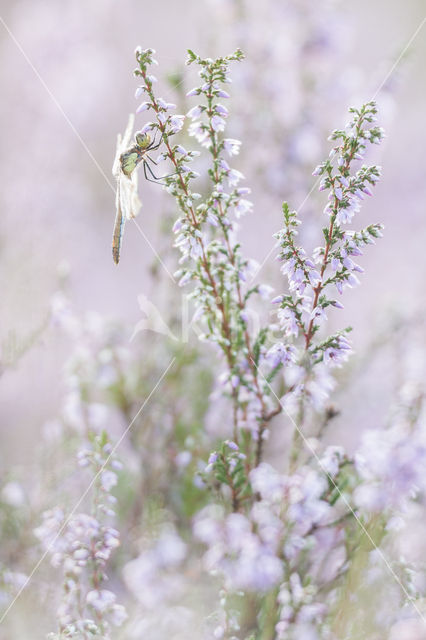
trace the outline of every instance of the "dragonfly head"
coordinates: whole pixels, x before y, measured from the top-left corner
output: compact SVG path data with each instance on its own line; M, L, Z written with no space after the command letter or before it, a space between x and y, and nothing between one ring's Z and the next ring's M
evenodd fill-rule
M143 149L147 149L151 143L151 138L148 133L137 132L135 135L135 139L138 146Z

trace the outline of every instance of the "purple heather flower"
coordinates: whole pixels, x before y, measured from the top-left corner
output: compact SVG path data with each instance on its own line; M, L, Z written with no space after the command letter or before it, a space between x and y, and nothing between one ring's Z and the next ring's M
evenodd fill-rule
M239 187L236 191L238 195L239 196L248 195L251 193L251 189L247 187Z
M226 124L224 119L218 115L214 115L211 119L211 125L214 131L218 132L223 131L224 131L225 127Z
M335 272L341 268L341 264L340 260L336 257L333 257L331 261L331 269Z
M117 484L117 476L114 472L107 470L106 470L101 473L101 485L104 490L108 492Z
M233 375L231 378L231 385L233 389L237 388L240 383L240 379L238 375Z
M214 108L216 113L224 118L228 117L229 113L228 109L224 106L220 104L216 104L215 108Z
M327 320L327 316L324 308L318 305L312 311L309 318L321 321L323 320Z
M226 91L219 89L218 91L217 89L216 95L219 97L228 99L230 96Z
M175 222L172 229L174 233L176 233L182 229L183 223L181 218L178 218Z
M135 94L135 98L137 99L142 95L144 90L143 87L140 86L136 89Z
M212 452L214 453L211 453L208 460L208 464L212 465L213 464L217 461L218 457L218 453L216 452Z
M154 129L155 127L154 123L152 122L147 122L138 133L143 134L148 132Z
M272 368L274 368L280 364L284 364L285 365L291 362L295 362L295 356L296 350L293 345L285 345L282 343L277 343L271 347L268 351L266 355L266 360L268 361Z
M169 121L170 127L173 132L173 133L177 133L182 129L184 122L185 116L183 115L172 115Z
M249 320L249 316L247 312L243 310L243 311L240 312L240 317L242 321L246 324L247 324Z
M351 288L352 288L360 284L360 282L358 278L352 273L350 274L348 274L345 279L345 284Z
M151 107L151 103L146 101L137 106L136 113L139 113L149 109Z
M310 270L309 269L308 276L309 280L312 286L315 287L321 282L321 275L314 269Z
M218 227L219 221L218 223L218 218L215 214L210 211L207 213L206 220L213 226Z
M299 331L299 329L295 312L287 307L278 310L277 314L280 325L285 335L289 336L293 335L297 338Z
M326 365L331 367L335 366L339 366L348 359L349 354L350 350L350 346L339 345L335 347L329 347L324 351L323 360Z
M185 95L188 97L193 97L199 95L200 91L200 89L198 88L193 88Z
M334 193L336 197L338 200L342 200L343 194L342 189L339 187L334 187Z

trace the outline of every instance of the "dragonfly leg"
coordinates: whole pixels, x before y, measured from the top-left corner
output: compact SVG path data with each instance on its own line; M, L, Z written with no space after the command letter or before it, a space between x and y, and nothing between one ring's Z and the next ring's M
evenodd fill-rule
M143 165L145 178L149 181L159 183L161 183L162 180L166 178L171 177L177 174L177 172L170 174L164 176L158 177L155 175L147 161L148 160L143 159ZM148 171L152 178L148 177L147 172Z
M163 133L161 133L159 142L157 144L156 141L156 134L155 132L154 139L150 145L148 146L146 150L149 151L155 150L159 148L163 141Z

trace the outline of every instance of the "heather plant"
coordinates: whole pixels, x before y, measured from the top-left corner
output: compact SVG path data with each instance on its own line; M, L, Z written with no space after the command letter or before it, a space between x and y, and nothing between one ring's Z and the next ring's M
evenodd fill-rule
M48 636L53 639L102 637L111 638L111 628L121 626L126 617L125 608L116 602L116 595L106 587L107 576L105 567L115 549L120 545L119 533L109 522L116 515L113 509L116 499L110 492L117 483L116 469L120 469L121 465L115 457L106 431L101 431L98 435L89 430L87 435L89 447L79 450L78 457L78 465L90 469L92 477L89 486L93 491L92 502L90 512L77 512L75 508L69 516L60 507L44 512L42 524L33 531L52 556L53 567L61 567L64 575L63 594L57 613L59 632Z
M254 296L270 297L270 287L253 283L253 264L244 256L236 236L237 220L253 208L246 198L250 190L239 185L244 176L226 160L238 154L240 142L224 135L229 110L220 101L228 99L229 65L243 59L241 51L217 60L203 59L189 50L188 64L198 64L201 83L187 94L199 101L187 114L192 121L189 131L209 160L203 160L211 184L202 197L191 185L200 175L188 165L199 155L171 141L183 126L183 117L168 114L173 105L155 95L149 66L154 63L152 50L136 50L136 76L142 80L137 94L147 98L136 111L151 110L156 118L145 125L138 135L159 134L165 146L157 161L169 159L173 170L163 178L166 190L174 197L181 213L174 226L175 243L182 255L177 276L181 286L192 284L191 296L196 308L193 322L203 323L202 339L213 344L222 357L225 369L219 376L222 395L229 397L232 418L227 439L211 454L202 477L214 500L195 516L193 534L208 547L205 559L206 568L222 576L219 623L213 631L215 637L291 637L297 632L330 634L329 613L322 593L344 576L347 568L346 544L355 537L358 517L342 488L356 485L352 461L339 446L316 451L308 444L308 457L301 461L306 415L313 408L316 422L333 385L331 370L345 361L351 350L346 330L327 336L321 329L327 317L326 310L343 306L333 296L359 283L355 273L363 270L353 259L362 254L362 249L381 235L381 225L371 225L360 231L346 231L365 196L370 194L381 173L377 166L354 166L363 159L368 145L380 142L384 131L375 125L376 108L373 101L351 111L352 119L344 130L335 130L331 137L335 144L328 159L313 171L321 177L320 190L328 190L328 203L323 211L330 221L323 231L324 243L310 256L296 243L299 218L284 204L284 229L277 234L282 271L288 280L289 292L275 297L278 327L265 324L253 332L250 322L250 304ZM295 407L294 433L287 476L264 462L264 443L274 416ZM231 604L235 593L255 604L249 610L242 602ZM332 552L336 560L326 571L322 566ZM281 401L272 386L281 376Z
M258 265L245 254L237 236L246 215L255 215L242 172L234 167L242 142L226 134L232 88L232 65L244 64L242 51L212 60L188 51L188 66L198 71L199 81L186 97L197 100L186 116L174 114L175 105L155 93L154 50L136 49L137 98L143 98L135 113L151 115L134 139L159 141L159 158L152 158L156 176L175 206L174 245L181 255L175 277L194 307L186 343L176 340L176 309L168 310L161 319L145 319L133 327L119 325L93 314L78 318L62 292L53 298L51 321L71 338L75 348L64 369L66 391L60 417L46 427L43 448L58 451L51 470L60 481L34 531L62 584L62 592L55 591L57 628L49 638L224 638L228 640L308 640L364 637L374 640L390 632L391 640L422 625L423 563L403 539L408 530L415 530L424 511L424 396L421 378L408 371L385 427L367 430L355 453L331 442L326 430L336 411L328 404L339 374L352 352L349 327L330 332L327 317L340 311L343 294L359 284L362 251L383 235L380 223L357 229L357 214L380 178L380 167L366 163L368 154L384 137L373 100L351 110L346 127L332 131L330 156L312 171L325 197L321 243L312 251L297 235L303 226L300 215L285 202L282 207L282 228L275 234L277 262L284 279L277 295L268 284L257 283ZM120 138L113 171L119 186L117 206L122 217L133 217L138 211L136 170L123 172L122 156L131 150L131 121L124 138ZM25 576L1 568L2 583L25 583ZM76 461L63 468L60 452L74 452ZM11 501L18 492L10 482L1 493ZM141 295L141 308L152 313L153 306ZM115 247L120 248L121 223L114 233ZM169 299L179 300L174 289ZM168 383L156 393L165 377Z

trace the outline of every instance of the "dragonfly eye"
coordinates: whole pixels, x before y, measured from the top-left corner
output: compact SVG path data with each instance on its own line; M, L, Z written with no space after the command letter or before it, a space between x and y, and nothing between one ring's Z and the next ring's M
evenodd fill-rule
M146 133L137 132L135 135L135 139L138 146L144 149L145 149L150 145L151 141L151 137Z

